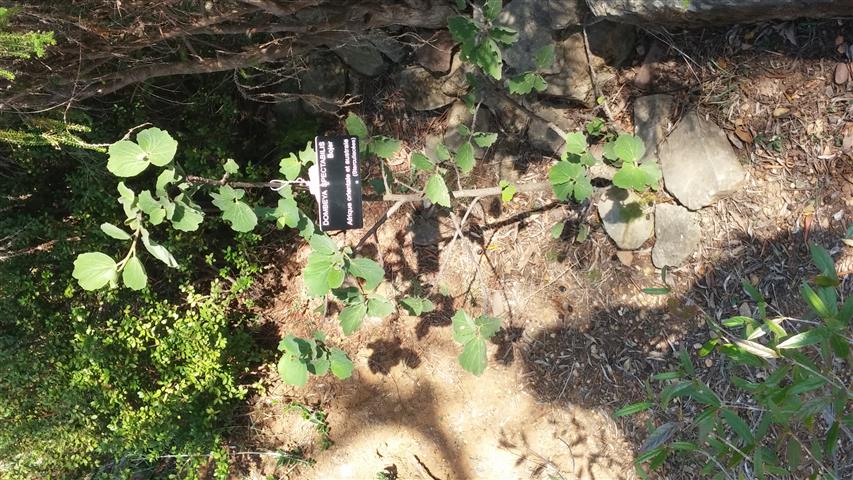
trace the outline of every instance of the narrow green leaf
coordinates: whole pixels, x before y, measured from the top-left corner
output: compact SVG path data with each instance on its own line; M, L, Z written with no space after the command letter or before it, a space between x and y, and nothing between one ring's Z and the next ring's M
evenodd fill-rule
M178 263L169 251L164 247L151 240L147 231L143 229L142 234L143 245L150 254L171 268L178 268Z
M827 250L818 244L812 243L809 246L811 256L814 263L819 269L823 276L833 280L838 280L835 264L832 258Z
M107 235L112 238L119 240L131 240L131 235L124 230L110 223L106 222L100 225L100 229Z
M551 227L550 234L551 238L556 239L560 238L562 234L565 227L565 222L560 222L555 224Z
M639 402L637 403L631 404L621 408L615 411L613 415L616 418L635 414L649 409L655 405L650 402Z
M826 338L826 334L824 330L819 328L814 329L791 336L776 346L781 349L797 349L802 347L816 344L821 342Z
M821 318L825 320L834 317L832 313L823 301L813 289L805 283L800 286L800 293L810 306Z
M725 408L720 410L723 419L743 441L745 445L751 445L754 441L753 435L748 425L738 414L731 410Z

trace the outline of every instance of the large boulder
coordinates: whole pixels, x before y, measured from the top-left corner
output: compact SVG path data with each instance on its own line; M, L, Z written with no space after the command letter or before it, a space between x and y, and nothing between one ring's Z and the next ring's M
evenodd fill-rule
M657 25L662 24L735 23L779 19L791 19L801 17L828 17L849 16L853 10L853 0L692 0L688 1L680 0L586 0L592 12L596 16L624 22L653 24Z
M733 193L741 187L746 179L746 174L722 129L710 122L701 119L695 111L690 111L681 121L672 133L659 147L659 156L666 189L683 205L692 210L697 210Z

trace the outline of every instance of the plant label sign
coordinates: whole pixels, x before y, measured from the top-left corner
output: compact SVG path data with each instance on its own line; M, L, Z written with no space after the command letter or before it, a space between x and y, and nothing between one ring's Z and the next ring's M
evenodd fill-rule
M309 170L309 189L318 201L318 224L321 231L358 229L363 227L362 193L359 162L359 139L354 136L317 136L315 140L316 163Z

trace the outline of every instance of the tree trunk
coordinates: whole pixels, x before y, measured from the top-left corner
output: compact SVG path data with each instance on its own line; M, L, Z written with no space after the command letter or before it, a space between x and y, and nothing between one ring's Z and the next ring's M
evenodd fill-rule
M780 19L790 19L802 17L825 18L848 16L853 15L853 0L586 0L594 15L616 21L641 24L660 24L679 25L702 24L727 24Z

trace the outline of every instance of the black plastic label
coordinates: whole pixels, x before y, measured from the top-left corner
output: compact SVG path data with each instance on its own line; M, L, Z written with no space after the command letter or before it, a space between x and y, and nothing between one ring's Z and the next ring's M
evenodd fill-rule
M322 231L356 229L363 227L362 195L359 165L359 139L353 136L332 136L330 137L316 137L315 142L319 181L318 209L319 215L318 223Z

